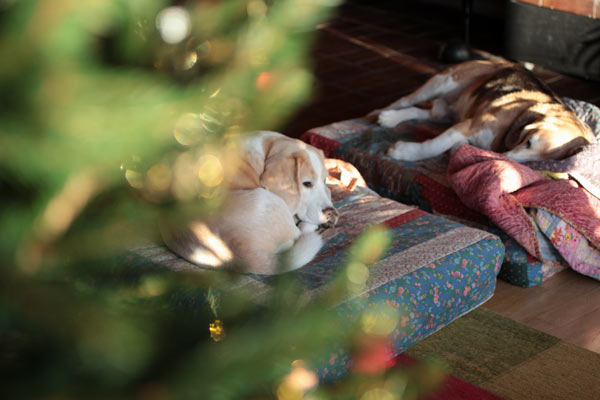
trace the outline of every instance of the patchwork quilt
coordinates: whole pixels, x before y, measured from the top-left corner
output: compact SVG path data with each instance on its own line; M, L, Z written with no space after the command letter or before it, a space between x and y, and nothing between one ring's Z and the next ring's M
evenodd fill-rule
M550 229L549 213L560 217L565 240L576 236L579 243L585 242L585 248L589 251L600 247L600 199L571 179L551 180L524 165L515 162L501 155L463 144L451 157L448 169L448 178L451 186L465 205L489 217L492 222L520 244L526 251L537 259L543 259L542 249L538 233L541 226L547 233ZM571 259L570 265L573 269L586 275L600 277L599 264L591 265L598 256L578 257L551 232L547 237L554 240L554 246L567 262Z
M357 237L368 227L379 225L387 227L391 236L390 246L376 263L370 266L364 289L340 300L335 312L350 316L366 310L386 306L397 310L400 316L391 337L395 354L399 354L415 343L483 303L493 295L497 275L503 260L504 246L496 236L488 232L468 227L445 218L381 197L369 189L359 186L351 190L338 187L332 187L332 198L341 215L338 224L324 233L325 245L312 262L301 269L287 273L303 283L308 298L318 297L333 281L336 276L345 271L349 248ZM186 262L158 244L149 244L132 250L136 268L160 267L175 270L195 271L210 274L210 270ZM231 290L247 290L250 300L260 303L269 294L276 276L240 275L232 285ZM347 348L334 348L322 361L317 371L323 379L333 379L344 374L350 366L350 358Z
M540 203L524 202L506 210L499 208L485 210L474 203L481 185L460 188L459 170L454 182L449 180L448 167L452 161L449 154L414 162L396 161L385 155L386 149L397 140L423 141L446 129L444 125L421 121L407 121L393 128L384 128L376 124L374 114L363 117L334 123L309 130L302 136L303 140L324 150L327 156L340 158L354 164L363 175L370 187L383 196L408 204L415 205L424 210L448 216L469 225L488 230L502 237L506 250L503 266L499 276L511 283L525 287L537 285L555 273L568 267L600 280L598 229L594 222L600 215L597 202L599 190L600 153L598 145L594 145L566 160L524 166L514 163L525 177L532 177L530 182L540 182L537 190L528 190L526 194L532 200L536 192L539 200L555 188L555 202L568 192L577 196L561 198L561 209ZM562 100L600 136L600 110L591 104L569 99ZM502 220L510 220L510 212L519 214L521 226L527 227L528 243L524 238L523 231L507 229L510 224L500 224ZM479 150L465 145L463 151L452 154L455 164L468 168L464 161ZM504 200L512 198L512 192L517 192L523 187L517 187L507 191ZM493 168L490 168L487 178L493 177ZM485 199L479 198L479 205L485 205ZM591 206L584 210L582 201ZM481 165L473 166L471 171L476 171ZM582 226L582 218L587 221Z

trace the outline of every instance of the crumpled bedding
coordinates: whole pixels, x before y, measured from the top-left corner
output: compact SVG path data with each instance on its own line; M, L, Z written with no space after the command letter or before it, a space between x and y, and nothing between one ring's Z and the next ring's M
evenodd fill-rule
M564 173L567 179L553 180L527 166L513 161L502 155L463 144L451 156L448 168L449 183L465 205L485 215L506 233L517 241L529 254L538 259L543 259L536 230L536 221L529 212L533 210L543 210L560 218L586 239L593 248L588 247L589 251L598 251L600 247L600 199L578 181L572 177L573 172L584 174L593 185L597 184L598 165L600 154L592 149L597 148L596 144L566 160L547 162L543 165L531 165L547 171L558 171ZM569 245L564 248L557 248L573 269L591 276L600 277L600 267L583 263L580 259L569 254ZM591 255L587 260L597 260L597 256Z
M552 160L529 162L524 164L534 170L540 171L552 178L559 179L573 179L576 181L589 192L596 197L600 199L600 144L597 143L586 146L579 152L563 160Z

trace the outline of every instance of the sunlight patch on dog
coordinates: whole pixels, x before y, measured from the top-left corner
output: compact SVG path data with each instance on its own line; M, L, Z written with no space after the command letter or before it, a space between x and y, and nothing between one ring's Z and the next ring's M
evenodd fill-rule
M213 232L210 229L205 223L196 223L191 226L191 229L199 240L203 247L200 247L194 250L192 257L197 263L214 267L218 267L233 260L233 254L229 248L222 239Z

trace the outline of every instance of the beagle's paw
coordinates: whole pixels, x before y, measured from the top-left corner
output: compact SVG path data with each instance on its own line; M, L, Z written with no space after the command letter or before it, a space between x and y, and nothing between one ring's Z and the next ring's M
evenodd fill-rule
M417 161L422 159L420 149L420 143L415 143L409 142L397 141L394 145L389 148L387 152L387 155L397 160L408 161Z
M380 125L390 128L395 126L402 122L413 120L428 120L432 119L432 115L430 110L426 109L422 109L417 107L410 107L397 110L387 110L380 113L379 117L379 121Z
M380 113L378 117L378 121L379 125L380 125L387 128L392 128L396 126L401 120L398 116L399 110L385 110Z

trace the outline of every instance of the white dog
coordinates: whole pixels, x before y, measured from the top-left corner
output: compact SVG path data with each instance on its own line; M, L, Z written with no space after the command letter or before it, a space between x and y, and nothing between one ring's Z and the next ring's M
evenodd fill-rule
M318 228L332 226L337 220L337 212L333 206L329 189L325 183L327 172L322 151L299 140L290 138L276 132L262 131L241 141L241 166L229 183L230 191L221 212L208 218L190 221L183 227L161 222L161 231L164 241L171 250L187 260L200 265L215 267L239 266L246 272L265 274L273 274L297 269L312 260L323 244Z

